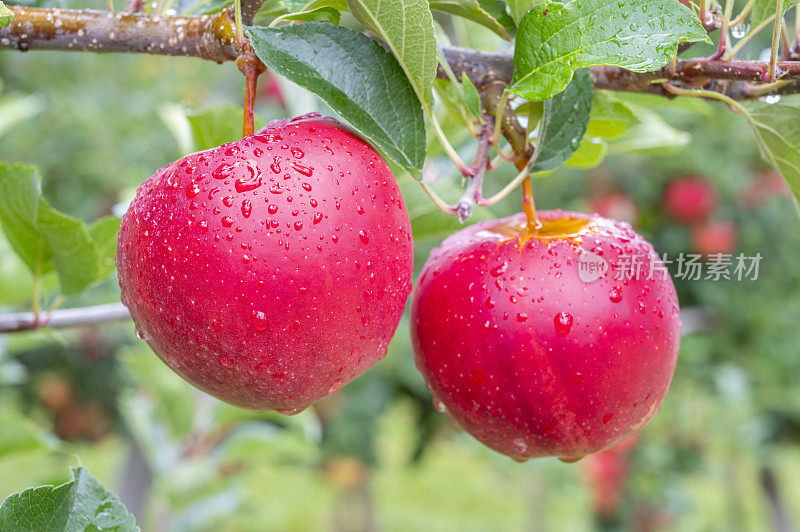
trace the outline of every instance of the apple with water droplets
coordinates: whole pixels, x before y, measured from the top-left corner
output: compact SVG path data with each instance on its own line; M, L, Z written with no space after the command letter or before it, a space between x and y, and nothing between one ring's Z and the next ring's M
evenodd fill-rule
M550 455L570 462L607 447L638 432L658 411L674 372L680 340L679 310L674 285L653 248L627 224L592 215L559 211L540 211L541 228L529 230L524 214L476 224L451 235L433 252L420 274L412 301L411 330L416 362L440 410L446 410L463 428L488 446L519 461Z
M389 167L370 145L337 121L315 115L273 122L253 136L185 157L160 170L141 185L121 225L118 244L118 268L123 301L128 306L140 334L165 363L192 384L218 398L244 408L296 413L343 386L384 356L411 290L413 247L409 217L399 189Z

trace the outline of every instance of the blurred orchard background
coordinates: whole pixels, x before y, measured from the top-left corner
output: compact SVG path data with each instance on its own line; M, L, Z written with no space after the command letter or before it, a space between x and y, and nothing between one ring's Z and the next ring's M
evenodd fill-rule
M406 318L401 324L385 360L340 392L295 417L245 411L224 404L192 388L163 365L136 334L130 320L82 328L0 335L0 495L69 479L68 467L83 464L127 505L144 531L334 530L527 531L566 530L793 530L800 525L800 265L800 224L796 208L778 177L762 162L746 122L717 103L617 93L616 98L631 110L627 132L583 148L569 166L534 182L537 206L599 213L627 220L670 259L682 253L739 253L762 256L757 280L675 280L686 325L677 370L662 410L637 440L571 465L549 458L520 464L484 448L436 410L413 361ZM195 149L234 139L240 131L243 79L232 63L220 66L195 59L37 52L0 54L0 160L35 164L42 172L44 193L55 208L88 221L123 210L140 183L160 167ZM459 226L457 221L438 212L411 177L397 170L413 224L418 269L434 246ZM707 221L687 226L669 218L662 200L669 181L689 174L712 182L718 201ZM262 122L315 110L330 113L315 97L279 78L262 76L255 110ZM0 235L0 313L29 310L34 279ZM476 24L437 14L441 41L492 51L511 46ZM455 171L432 140L426 176L451 201L460 196ZM113 273L104 281L61 304L68 307L119 301L117 279ZM474 150L461 119L453 117L445 85L437 108L449 137ZM519 193L490 209L478 209L471 221L518 212ZM487 186L497 190L515 175L509 164L489 174ZM58 288L52 273L44 278L45 302L52 302ZM748 43L750 57L759 57L769 35ZM711 49L698 44L689 55L708 55Z

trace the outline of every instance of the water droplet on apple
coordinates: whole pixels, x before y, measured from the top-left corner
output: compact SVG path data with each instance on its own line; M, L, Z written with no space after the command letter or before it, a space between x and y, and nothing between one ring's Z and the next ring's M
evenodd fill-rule
M619 303L622 299L622 290L620 286L614 286L609 292L609 298L611 302L615 303Z
M262 332L266 330L268 326L268 321L266 313L262 311L253 311L251 318L252 325L257 332Z
M557 333L561 335L565 335L569 333L571 329L573 323L573 319L572 315L564 311L562 311L555 315L554 319L554 323L555 327Z

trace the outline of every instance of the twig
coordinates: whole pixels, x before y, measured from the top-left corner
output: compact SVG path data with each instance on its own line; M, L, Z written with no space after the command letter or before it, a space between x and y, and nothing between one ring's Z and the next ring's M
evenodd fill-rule
M776 12L773 29L770 58L768 69L763 78L762 78L764 82L771 83L777 79L776 72L776 66L778 59L778 51L780 44L780 38L781 28L783 24L783 0L777 0L776 5Z
M96 324L127 319L131 316L126 307L120 303L112 303L99 305L55 310L38 317L32 312L28 312L0 315L0 333L5 333L32 330L44 327L57 328L64 328Z
M166 17L162 16L149 17L139 14L82 10L45 9L8 6L16 14L9 27L0 29L0 49L83 51L99 53L136 53L194 57L220 62L236 60L237 56L232 11L226 10L215 15ZM597 88L622 91L664 93L657 87L651 87L652 82L661 79L689 82L700 80L760 81L769 66L763 61L715 61L692 59L676 61L673 75L666 67L651 73L635 73L619 67L593 67L591 71ZM513 74L513 56L508 53L490 53L455 47L444 47L443 52L457 78L466 73L482 93L488 89L501 91L511 81ZM800 79L800 61L779 61L775 67L783 72L782 79ZM247 1L242 4L242 21L247 21ZM502 124L504 137L512 133L503 119ZM731 53L746 41L751 32L737 43ZM440 68L439 77L446 80L447 74Z

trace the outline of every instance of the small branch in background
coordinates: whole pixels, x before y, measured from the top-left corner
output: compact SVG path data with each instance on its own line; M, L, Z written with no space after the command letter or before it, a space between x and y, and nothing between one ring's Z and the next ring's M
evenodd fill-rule
M778 488L777 481L773 472L769 467L762 467L760 474L761 485L768 501L773 525L773 529L777 532L796 532L796 528L790 522L788 513L779 493Z
M491 145L490 138L494 129L490 125L491 117L486 116L487 124L481 129L478 139L478 147L473 165L470 167L472 174L468 179L467 185L457 207L457 214L461 223L471 216L477 200L481 197L483 181L490 160L489 155Z
M780 44L780 39L781 29L783 25L783 0L777 0L776 7L776 13L773 28L773 32L771 46L770 59L767 71L763 76L762 80L768 83L775 82L780 71L776 71L776 66L778 59L778 52Z
M729 27L734 1L732 0L726 0L723 17L721 23L718 50L708 59L715 60L724 56L728 50L729 34Z
M84 307L56 310L43 314L38 317L32 312L28 312L0 315L0 334L14 332L29 331L45 327L56 328L65 328L99 324L107 322L129 319L130 315L127 308L120 303L113 303Z

